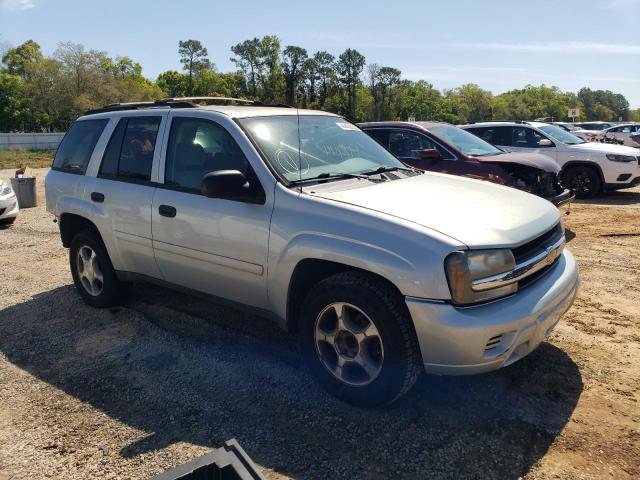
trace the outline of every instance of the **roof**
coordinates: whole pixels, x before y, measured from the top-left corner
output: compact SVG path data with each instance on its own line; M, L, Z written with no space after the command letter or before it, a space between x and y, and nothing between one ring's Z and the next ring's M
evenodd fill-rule
M84 116L99 117L110 116L114 113L147 112L158 110L185 110L189 111L198 110L208 110L224 114L232 118L241 118L263 116L301 115L323 115L336 116L331 113L322 111L301 109L282 104L272 105L265 105L260 102L251 100L222 97L181 97L177 98L169 98L153 101L110 104L100 108L87 111Z
M538 128L542 126L550 125L549 123L532 121L494 121L492 122L477 122L466 124L458 125L462 128L472 128L478 126L486 127L495 126L516 126L527 125L532 126Z
M437 126L446 125L452 125L446 122L434 121L418 121L414 122L404 121L381 121L377 122L366 122L357 124L362 128L368 128L383 127L387 128L394 127L406 127L417 126L422 128L427 129Z
M325 111L315 110L261 106L233 106L211 105L209 106L200 106L193 108L171 108L172 111L187 112L202 111L204 110L223 114L231 118L242 118L266 116L293 116L298 114L302 116L316 115L333 116L339 116ZM131 113L140 113L154 111L165 111L169 109L168 107L149 107L151 108L122 109L111 111L95 113L88 113L82 118L102 118Z

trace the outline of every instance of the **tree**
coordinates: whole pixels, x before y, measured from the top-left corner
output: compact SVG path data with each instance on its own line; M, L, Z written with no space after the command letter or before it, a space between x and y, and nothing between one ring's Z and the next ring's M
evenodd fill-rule
M282 68L286 84L285 97L285 103L289 105L298 105L296 95L299 84L305 75L305 64L308 59L308 55L306 49L299 47L289 45L283 51L283 55Z
M258 76L261 65L261 48L260 41L257 37L250 40L246 40L231 47L231 50L236 57L231 59L245 76L247 76L249 81L249 95L253 97L257 97L257 90Z
M264 36L260 42L260 64L261 62L260 76L262 87L261 95L263 100L268 103L275 103L282 102L284 82L280 59L280 51L281 45L278 36Z
M365 57L357 51L353 49L348 49L340 55L336 65L336 70L338 74L340 81L344 86L346 90L346 114L349 119L354 119L356 115L356 91L357 87L360 83L360 76L365 64Z
M401 75L401 70L391 67L381 67L379 71L379 82L381 114L381 119L388 120L392 118L391 106L391 99L394 87L400 83Z
M367 65L367 84L372 101L372 110L371 117L376 121L380 120L379 90L380 70L380 66L375 63Z
M319 103L320 108L324 107L325 102L329 94L330 86L336 77L335 68L335 57L326 51L319 51L314 54L313 59L316 66L317 78L320 84Z
M32 40L28 40L19 46L14 48L9 48L2 57L2 61L6 66L8 73L20 76L25 79L28 74L28 66L43 60L43 56L39 44Z
M492 96L491 92L481 89L478 85L470 83L461 86L447 92L446 96L451 99L455 107L456 112L461 122L489 120L492 116Z
M208 55L207 49L202 45L199 40L191 40L179 41L179 47L178 52L180 56L180 61L183 65L183 69L188 72L188 94L193 96L193 77L198 75L205 71L212 69L213 66L207 57Z
M166 96L171 97L182 97L187 95L188 91L188 76L173 70L169 71L166 71L160 74L155 83L162 89Z

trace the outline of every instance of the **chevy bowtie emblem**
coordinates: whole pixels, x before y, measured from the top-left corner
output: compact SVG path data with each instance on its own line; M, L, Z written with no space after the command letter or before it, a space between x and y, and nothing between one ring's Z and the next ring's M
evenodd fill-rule
M551 247L546 248L546 261L548 265L550 265L554 262L558 255L558 251L559 249Z

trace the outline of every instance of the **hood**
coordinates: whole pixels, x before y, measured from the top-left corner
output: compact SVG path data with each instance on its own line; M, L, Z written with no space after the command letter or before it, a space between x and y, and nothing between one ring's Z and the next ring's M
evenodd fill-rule
M559 211L548 201L516 189L478 180L437 173L428 172L414 177L372 184L363 187L349 188L353 183L344 182L346 189L337 191L332 188L325 191L315 185L313 195L328 199L353 205L402 219L439 232L455 239L471 248L486 248L516 246L533 239L553 227L560 219Z
M578 149L588 151L594 151L598 152L632 156L636 157L640 157L640 153L637 148L627 146L604 143L596 142L587 142L583 144L573 145L569 146L573 149Z
M473 157L477 160L482 162L503 163L510 163L519 164L535 168L552 173L560 173L560 166L551 158L545 155L537 153L514 152L497 155L491 156Z

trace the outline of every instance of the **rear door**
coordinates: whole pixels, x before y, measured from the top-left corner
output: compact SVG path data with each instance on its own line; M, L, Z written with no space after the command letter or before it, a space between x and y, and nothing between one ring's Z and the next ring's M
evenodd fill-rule
M170 112L171 122L164 149L166 153L162 163L163 184L158 189L153 200L153 244L159 267L166 281L215 296L260 308L268 307L266 277L270 219L273 206L273 187L264 189L247 157L258 160L237 126L228 117L211 115L204 112ZM255 192L262 192L262 203L256 203L204 197L200 192L203 175L217 170L239 170L245 175Z
M161 278L153 253L151 229L151 209L154 192L160 151L157 147L162 144L163 131L168 112L146 111L130 115L123 115L118 120L105 149L96 177L85 193L112 232L114 244L108 249L117 270Z
M475 127L467 128L467 130L489 143L506 151L511 151L512 127L508 126L488 126L486 127Z

